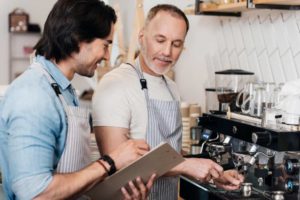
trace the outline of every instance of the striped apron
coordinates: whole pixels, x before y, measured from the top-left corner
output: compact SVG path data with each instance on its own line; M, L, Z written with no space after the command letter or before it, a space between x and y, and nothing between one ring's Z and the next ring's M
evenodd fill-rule
M162 142L168 142L175 150L179 152L181 151L182 129L182 124L180 112L180 102L176 101L169 87L165 78L163 77L165 84L173 99L172 101L165 101L153 99L149 98L147 83L140 68L139 62L137 62L138 68L132 66L138 74L143 91L144 91L147 107L148 118L146 134L146 140L151 148L155 147ZM151 190L149 197L150 200L174 200L178 199L178 176L174 177L161 177L157 180L155 182Z
M67 135L64 149L60 159L56 168L56 173L70 173L78 171L85 167L92 162L90 157L91 153L90 148L90 125L89 121L90 117L90 113L88 109L74 106L67 105L67 104L63 96L59 91L58 85L56 83L49 73L42 67L40 63L35 62L32 67L37 69L41 71L47 78L50 83L56 94L59 98L64 108L67 118L67 124L68 126L67 131Z

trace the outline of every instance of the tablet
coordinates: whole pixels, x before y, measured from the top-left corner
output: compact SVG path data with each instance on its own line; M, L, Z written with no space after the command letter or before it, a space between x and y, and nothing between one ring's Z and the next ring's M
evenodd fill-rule
M96 185L84 195L87 196L91 199L94 200L102 199L100 200L117 200L122 198L121 187L125 186L129 181L133 180L137 177L140 176L144 182L148 181L151 175L154 173L159 177L166 173L172 168L184 161L184 158L177 152L167 143L162 143L131 164L124 168L118 171L114 174L103 181Z

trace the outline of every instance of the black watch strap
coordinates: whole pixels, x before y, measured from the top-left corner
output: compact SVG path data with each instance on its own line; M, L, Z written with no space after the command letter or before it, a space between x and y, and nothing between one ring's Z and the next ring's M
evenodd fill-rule
M107 162L110 166L110 171L109 169L108 174L109 176L115 173L116 172L116 168L115 163L111 157L107 155L105 155L100 158L101 159Z

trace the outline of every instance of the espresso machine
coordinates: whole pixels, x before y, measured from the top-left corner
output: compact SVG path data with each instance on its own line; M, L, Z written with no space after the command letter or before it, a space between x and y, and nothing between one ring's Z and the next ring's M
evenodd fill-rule
M223 166L224 170L229 169L236 169L245 176L245 180L240 189L233 191L227 191L217 188L214 184L202 183L189 177L180 176L180 195L183 199L192 200L196 199L207 200L238 200L242 199L255 200L280 200L284 199L289 200L295 200L300 199L299 184L300 152L300 134L299 129L292 129L287 126L281 127L266 127L257 122L230 118L230 116L221 114L203 114L203 116L198 118L198 128L201 129L198 146L199 151L186 156L191 157L209 158Z

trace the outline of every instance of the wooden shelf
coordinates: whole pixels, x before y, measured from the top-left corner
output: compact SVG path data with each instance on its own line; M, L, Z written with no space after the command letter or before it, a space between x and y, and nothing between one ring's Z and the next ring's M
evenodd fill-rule
M235 12L241 12L247 10L247 2L240 2L238 3L234 3L222 4L216 5L218 4L208 3L201 3L200 6L200 12L226 12L230 13Z
M185 14L188 15L194 15L195 13L195 7L188 7L190 8L185 8L184 11Z
M300 0L252 0L254 1L248 0L243 2L234 3L222 4L210 3L206 2L202 3L202 1L198 0L196 0L195 9L195 14L211 15L222 16L231 16L240 17L242 12L246 11L253 10L253 8L262 9L269 9L290 10L300 10ZM248 1L249 5L247 5L247 1Z
M256 4L265 4L280 5L300 5L300 0L253 0L253 3Z

